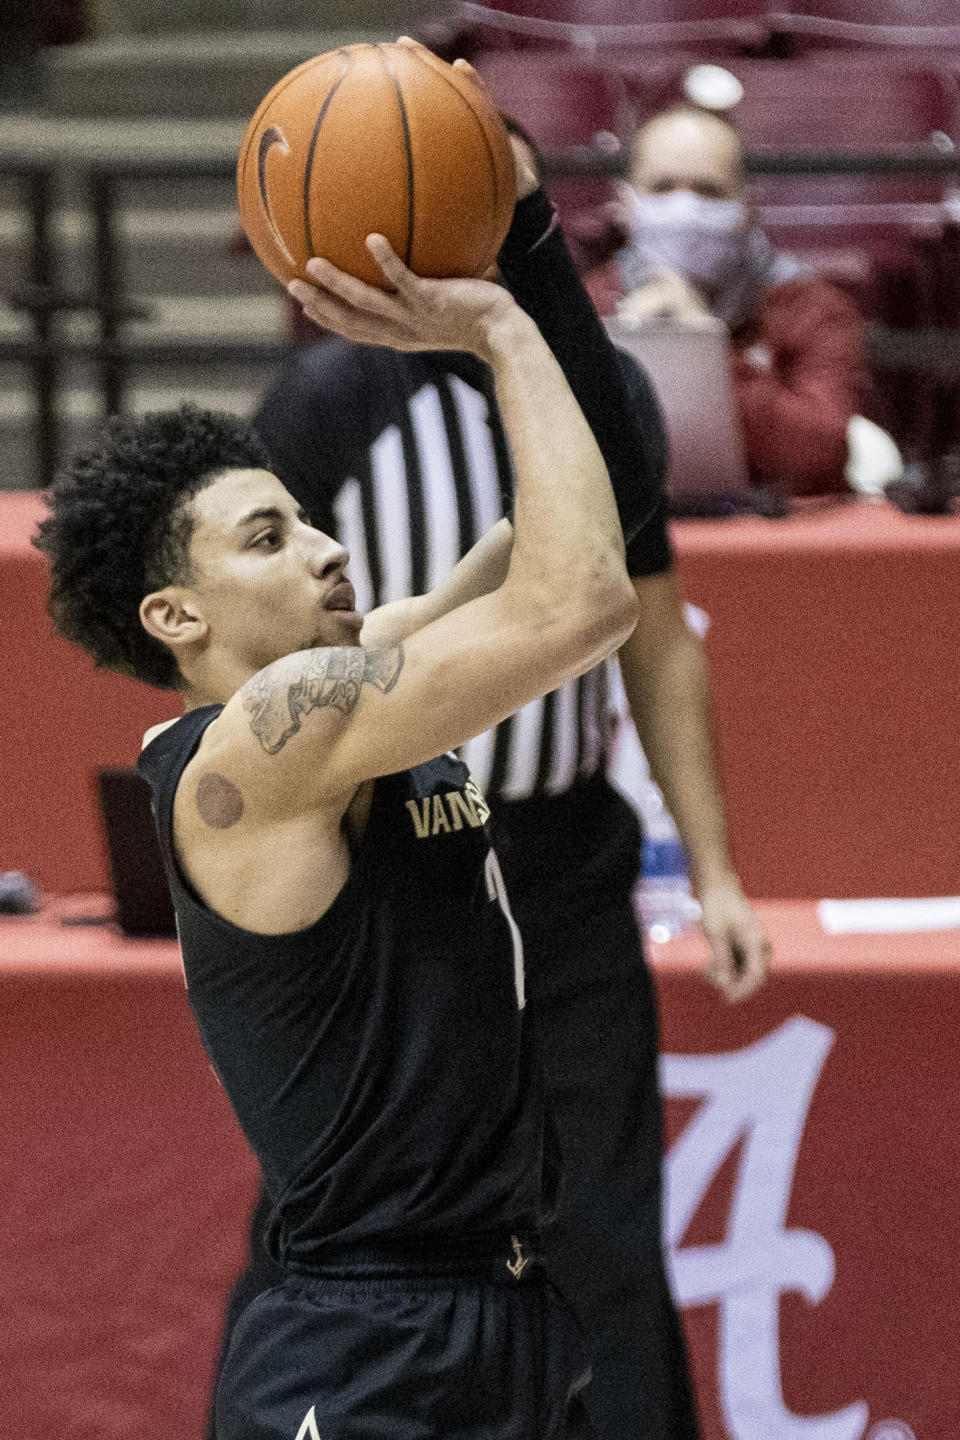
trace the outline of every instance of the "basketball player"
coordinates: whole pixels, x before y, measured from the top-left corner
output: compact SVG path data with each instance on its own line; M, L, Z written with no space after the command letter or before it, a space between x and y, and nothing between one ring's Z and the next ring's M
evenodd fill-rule
M657 1019L652 981L644 961L632 901L641 844L635 815L606 779L608 683L602 667L545 697L466 746L463 753L493 807L496 844L526 950L527 987L535 1010L565 1163L558 1219L545 1234L547 1270L575 1306L588 1339L594 1379L582 1396L596 1431L605 1440L695 1440L699 1433L680 1321L668 1290L661 1239L662 1129L657 1080ZM287 488L350 548L352 580L371 604L424 588L476 538L511 486L510 452L487 371L472 355L402 354L329 337L296 355L278 376L254 421ZM520 200L501 263L508 281L549 339L614 475L636 478L654 511L629 547L628 564L641 605L641 621L619 655L633 711L656 772L681 822L715 955L711 974L729 999L746 998L761 980L767 964L767 943L739 888L724 842L722 806L712 762L700 643L685 626L664 518L664 436L649 382L629 357L620 357L643 450L623 452L617 412L607 409L610 349L585 296L546 198L521 165ZM232 1295L226 1331L249 1298L276 1279L261 1243L270 1199L263 1196L252 1219L251 1263Z
M112 426L101 446L80 456L56 481L37 543L52 559L52 609L61 632L105 665L181 692L187 713L148 735L142 756L177 914L189 997L206 1050L261 1166L275 1206L268 1243L285 1276L242 1313L219 1381L218 1432L224 1440L549 1440L586 1433L577 1395L587 1376L572 1318L543 1277L537 1233L550 1204L549 1144L526 1003L523 945L485 828L487 804L454 747L599 662L630 635L638 613L623 554L650 501L639 486L615 500L601 452L540 332L503 288L481 281L424 281L409 273L380 236L367 243L396 293L384 293L311 260L315 289L296 281L290 289L322 324L352 339L409 350L466 350L490 365L517 475L513 525L501 521L433 592L358 615L344 547L318 529L268 468L260 442L236 420L188 409ZM624 399L615 395L626 435L635 429Z

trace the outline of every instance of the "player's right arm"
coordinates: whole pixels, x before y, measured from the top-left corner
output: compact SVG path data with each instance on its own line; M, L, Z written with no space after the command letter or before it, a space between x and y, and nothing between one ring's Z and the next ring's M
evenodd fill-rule
M216 725L216 745L227 743L247 782L281 811L333 802L369 778L414 765L454 747L606 657L626 638L636 621L636 598L626 574L622 535L611 486L599 449L555 359L534 325L502 288L479 281L427 281L411 275L385 245L370 244L397 293L387 294L311 261L323 289L297 288L309 317L352 338L409 349L470 349L490 364L517 474L513 543L506 576L498 588L442 613L397 645L309 650L286 657L256 674L228 704Z
M411 634L454 609L499 587L507 576L513 545L513 526L505 516L482 535L455 566L446 579L426 594L386 603L365 617L360 643L369 648L381 648L408 638Z

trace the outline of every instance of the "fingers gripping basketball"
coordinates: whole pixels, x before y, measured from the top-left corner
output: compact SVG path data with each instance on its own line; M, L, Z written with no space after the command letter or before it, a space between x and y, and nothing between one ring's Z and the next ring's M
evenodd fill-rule
M479 276L493 263L509 226L515 198L514 162L504 125L483 91L464 68L449 66L421 47L407 42L387 45L352 45L311 59L293 70L273 87L252 118L240 152L237 175L239 208L246 233L262 262L281 282L306 277L305 262L315 254L373 285L387 284L364 241L371 232L384 234L399 257L419 276Z
M491 325L515 307L513 302L503 289L484 280L450 278L442 281L416 276L402 264L383 236L371 235L367 247L383 274L383 288L374 287L332 266L328 261L316 256L307 262L308 284L296 279L288 283L288 292L301 304L307 316L322 328L332 329L349 340L407 350L468 350L484 356Z

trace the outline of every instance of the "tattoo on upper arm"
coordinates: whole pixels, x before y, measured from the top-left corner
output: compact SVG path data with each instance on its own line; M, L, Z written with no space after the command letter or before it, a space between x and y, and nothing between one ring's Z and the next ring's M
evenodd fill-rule
M276 754L301 727L302 717L312 710L331 706L346 714L352 713L358 702L363 684L368 684L384 693L393 689L404 663L403 645L399 644L388 649L366 650L362 648L327 648L304 652L292 676L285 685L270 677L270 670L257 674L245 687L244 709L251 713L251 729L267 753Z

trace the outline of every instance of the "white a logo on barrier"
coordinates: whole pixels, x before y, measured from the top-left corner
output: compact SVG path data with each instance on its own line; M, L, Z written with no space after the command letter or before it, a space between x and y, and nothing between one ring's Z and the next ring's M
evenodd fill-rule
M868 1422L868 1407L860 1401L825 1416L800 1417L787 1410L781 1387L779 1344L779 1304L782 1293L801 1292L812 1304L824 1299L834 1280L834 1253L822 1235L785 1226L796 1161L812 1096L835 1036L830 1028L799 1015L742 1051L713 1055L666 1055L660 1061L663 1096L703 1101L670 1150L666 1162L665 1237L671 1259L674 1292L680 1305L719 1304L718 1396L730 1440L860 1440ZM680 1241L722 1164L742 1140L742 1159L735 1182L725 1242L681 1247Z
M315 1406L311 1406L302 1423L294 1440L321 1440L316 1424L315 1413Z

